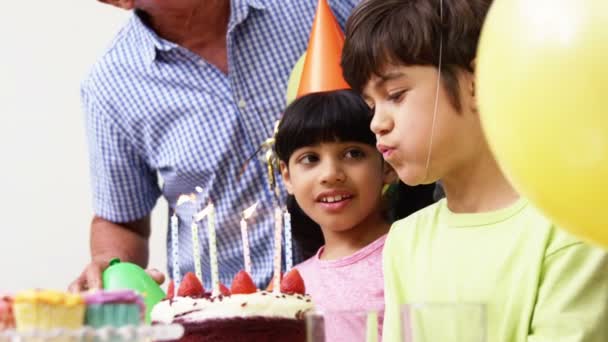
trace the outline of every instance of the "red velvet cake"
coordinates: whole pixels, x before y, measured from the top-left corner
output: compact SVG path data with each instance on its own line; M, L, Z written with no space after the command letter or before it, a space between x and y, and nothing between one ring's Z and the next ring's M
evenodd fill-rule
M297 270L292 270L281 280L281 290L275 292L258 290L247 273L241 271L235 278L230 289L223 288L223 293L215 296L204 292L202 285L192 273L187 274L180 285L177 295L168 297L153 308L152 321L158 323L178 323L185 327L185 336L179 341L224 342L263 341L282 342L306 342L305 313L314 308L310 296L305 295L304 283ZM174 292L170 288L168 293Z

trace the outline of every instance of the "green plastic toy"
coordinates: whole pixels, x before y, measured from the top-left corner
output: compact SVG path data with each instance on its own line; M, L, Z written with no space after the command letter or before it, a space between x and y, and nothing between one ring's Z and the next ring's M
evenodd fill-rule
M112 290L121 289L130 289L136 291L143 297L146 308L146 322L150 324L150 313L155 304L156 304L166 297L164 292L156 282L139 266L135 264L126 262L122 262L117 258L110 260L109 266L102 274L103 285L104 289Z

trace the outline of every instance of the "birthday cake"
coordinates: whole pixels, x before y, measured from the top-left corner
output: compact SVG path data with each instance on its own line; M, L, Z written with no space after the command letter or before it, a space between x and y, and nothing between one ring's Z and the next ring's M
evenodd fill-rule
M280 284L280 291L262 291L257 289L249 275L242 270L235 276L230 290L223 286L219 294L207 293L195 274L189 273L183 279L175 296L170 285L168 298L157 304L152 311L152 322L158 324L178 323L185 327L185 335L178 341L207 341L222 342L251 341L306 342L305 313L314 308L310 296L306 295L304 283L297 270L292 270L283 277Z

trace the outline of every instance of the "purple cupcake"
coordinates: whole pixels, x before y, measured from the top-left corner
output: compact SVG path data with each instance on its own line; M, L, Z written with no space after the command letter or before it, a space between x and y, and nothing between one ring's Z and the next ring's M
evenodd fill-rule
M142 297L135 292L130 290L100 290L86 295L85 300L87 306L86 311L86 325L96 328L107 326L118 327L129 325L139 325L143 320L143 316L145 312L145 306Z

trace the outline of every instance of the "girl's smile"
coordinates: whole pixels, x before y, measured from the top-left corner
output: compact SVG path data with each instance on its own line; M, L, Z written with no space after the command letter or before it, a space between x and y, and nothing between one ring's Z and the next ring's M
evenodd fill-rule
M339 213L343 209L347 207L352 201L355 196L351 191L345 190L329 190L323 192L317 196L317 203L319 203L322 208L330 213Z

